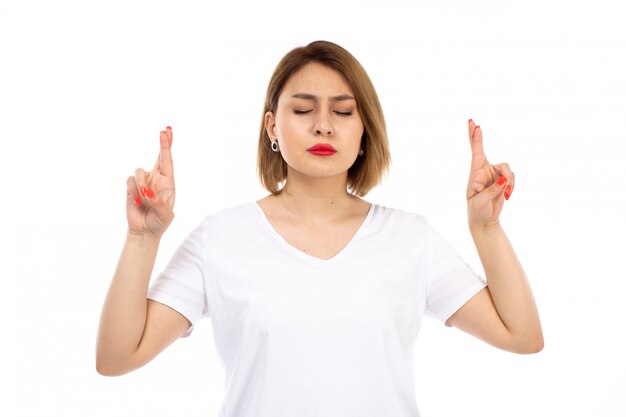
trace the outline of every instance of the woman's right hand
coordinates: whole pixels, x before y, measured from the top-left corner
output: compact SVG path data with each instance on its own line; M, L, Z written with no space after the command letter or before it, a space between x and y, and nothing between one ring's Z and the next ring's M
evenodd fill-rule
M174 217L173 209L175 198L175 188L171 148L173 136L171 128L168 126L165 131L160 131L160 152L154 167L149 173L140 168L135 171L135 175L127 178L127 193L126 208L129 234L161 236L171 223Z

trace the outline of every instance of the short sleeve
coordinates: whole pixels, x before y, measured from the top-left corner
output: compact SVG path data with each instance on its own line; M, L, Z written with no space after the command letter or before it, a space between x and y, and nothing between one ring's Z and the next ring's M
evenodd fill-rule
M486 286L486 281L474 272L470 267L456 252L432 227L428 226L430 238L430 257L429 274L426 291L426 305L425 314L444 322L476 294Z
M170 307L186 317L193 324L182 337L187 337L193 330L194 325L202 318L209 316L209 312L204 282L205 276L205 259L204 254L205 246L205 230L207 217L201 223L189 233L177 249L164 270L159 273L151 284L148 290L147 298L157 301Z

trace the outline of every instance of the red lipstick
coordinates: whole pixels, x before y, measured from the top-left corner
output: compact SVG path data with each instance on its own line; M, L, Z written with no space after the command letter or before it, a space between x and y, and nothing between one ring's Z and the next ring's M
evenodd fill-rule
M320 156L328 156L333 155L336 153L336 149L330 145L322 143L319 143L307 149L310 153Z

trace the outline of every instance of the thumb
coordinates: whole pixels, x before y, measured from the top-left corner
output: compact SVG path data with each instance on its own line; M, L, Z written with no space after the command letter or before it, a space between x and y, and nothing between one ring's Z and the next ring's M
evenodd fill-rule
M503 192L507 183L507 179L504 175L499 177L499 179L482 191L475 196L476 199L483 203L485 203L489 201L499 197L499 196L503 196Z
M146 197L145 199L148 205L153 209L154 209L161 224L166 226L170 224L174 217L174 213L172 209L162 197L157 193L148 188L146 191Z

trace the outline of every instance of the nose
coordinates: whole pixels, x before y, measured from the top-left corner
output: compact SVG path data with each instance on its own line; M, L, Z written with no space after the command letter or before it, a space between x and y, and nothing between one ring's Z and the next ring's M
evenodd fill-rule
M328 115L325 111L320 111L318 115L315 120L315 135L329 136L333 134L333 130L332 125L330 119Z

